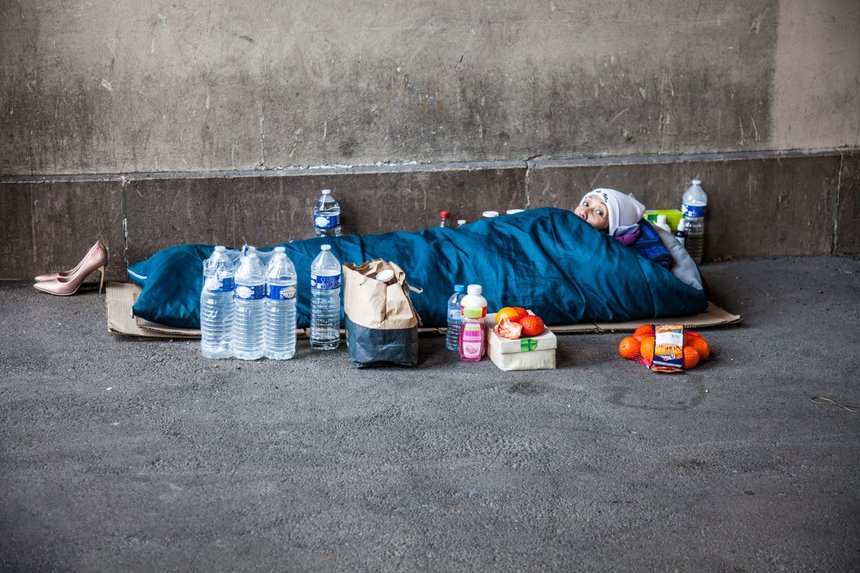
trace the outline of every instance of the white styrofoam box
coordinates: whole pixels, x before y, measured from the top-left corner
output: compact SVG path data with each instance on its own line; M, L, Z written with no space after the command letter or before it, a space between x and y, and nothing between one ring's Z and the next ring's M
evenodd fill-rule
M538 336L511 340L499 336L493 328L495 321L488 316L486 323L488 343L488 354L491 360L502 370L523 370L556 369L557 336L548 329Z

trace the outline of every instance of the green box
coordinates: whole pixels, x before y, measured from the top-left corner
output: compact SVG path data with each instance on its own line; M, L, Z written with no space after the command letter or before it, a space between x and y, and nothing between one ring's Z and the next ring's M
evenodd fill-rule
M650 222L656 222L658 215L665 215L668 223L673 232L677 230L677 227L682 217L682 211L675 209L664 209L660 210L646 210L643 217Z

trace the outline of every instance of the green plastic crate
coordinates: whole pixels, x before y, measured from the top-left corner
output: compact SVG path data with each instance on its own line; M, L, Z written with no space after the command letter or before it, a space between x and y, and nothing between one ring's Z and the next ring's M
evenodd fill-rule
M677 229L677 227L682 217L682 211L675 209L664 209L660 210L646 210L643 217L650 222L656 222L657 216L661 214L666 215L667 222L674 233Z

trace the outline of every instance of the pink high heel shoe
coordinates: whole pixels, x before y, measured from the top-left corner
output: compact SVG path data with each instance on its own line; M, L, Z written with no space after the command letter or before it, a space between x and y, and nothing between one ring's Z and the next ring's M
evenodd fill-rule
M101 241L97 241L80 262L72 269L35 277L37 282L33 285L36 289L49 294L60 296L68 296L76 293L86 278L95 271L100 272L99 293L103 291L106 267L108 259L108 250Z

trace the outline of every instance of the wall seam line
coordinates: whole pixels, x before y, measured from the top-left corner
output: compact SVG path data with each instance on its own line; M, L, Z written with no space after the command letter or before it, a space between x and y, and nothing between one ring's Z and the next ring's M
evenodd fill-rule
M844 166L844 154L840 154L840 158L839 167L837 175L836 194L836 198L834 203L833 222L830 255L835 255L838 247L838 226L840 205L841 197L842 177Z

